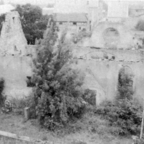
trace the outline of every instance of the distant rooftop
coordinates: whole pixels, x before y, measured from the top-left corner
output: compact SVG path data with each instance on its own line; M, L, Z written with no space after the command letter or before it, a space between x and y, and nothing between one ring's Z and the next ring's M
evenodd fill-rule
M56 21L61 22L87 22L87 19L86 14L74 13L66 14L60 13L62 14L58 13L55 15L55 17Z
M54 13L54 8L51 8L46 7L42 8L42 11L43 15L50 15Z

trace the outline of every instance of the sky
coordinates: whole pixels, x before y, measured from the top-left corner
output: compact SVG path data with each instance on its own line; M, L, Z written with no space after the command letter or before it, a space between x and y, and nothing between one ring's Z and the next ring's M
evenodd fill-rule
M6 3L10 2L13 3L17 3L22 4L26 3L37 4L39 5L40 4L44 5L45 4L58 2L61 3L65 3L72 4L76 2L74 1L78 1L79 5L80 4L86 3L84 2L88 0L4 0L2 0ZM123 1L130 1L128 2L135 1L144 1L144 0L120 0ZM119 1L117 0L103 0L106 1ZM90 1L98 1L96 0L89 0Z
M54 3L56 1L67 2L65 3L69 2L67 3L74 3L72 2L77 0L2 0L5 2L19 3L29 3L27 2L34 3L43 3L41 4L50 3ZM122 0L125 1L144 1L144 0ZM118 1L116 0L104 0L107 1ZM81 1L81 2L85 0L78 0L76 1ZM94 0L92 0L92 1L93 1Z

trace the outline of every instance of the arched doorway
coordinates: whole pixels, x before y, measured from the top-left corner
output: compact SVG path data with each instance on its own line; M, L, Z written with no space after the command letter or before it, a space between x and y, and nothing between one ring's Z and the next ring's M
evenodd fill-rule
M118 77L118 98L123 99L123 98L127 98L129 99L133 96L134 92L133 86L134 82L134 75L132 69L128 66L124 66L120 69Z

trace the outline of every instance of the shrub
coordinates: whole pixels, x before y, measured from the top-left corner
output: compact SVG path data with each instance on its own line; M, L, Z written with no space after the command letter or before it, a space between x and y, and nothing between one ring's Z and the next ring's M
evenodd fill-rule
M134 93L133 86L133 74L132 74L130 69L127 67L123 67L120 71L118 81L118 90L117 99L126 99L124 98L128 99L132 99Z
M31 94L27 99L27 107L29 107L29 119L35 119L36 117L36 108L37 102L36 104L37 100L37 98L33 95L35 94Z
M125 67L123 68L122 68L119 75L118 90L118 94L114 102L107 101L101 104L101 105L97 110L96 112L101 115L106 119L109 121L109 125L114 127L118 127L118 129L116 129L117 134L122 135L127 135L131 134L135 135L139 134L140 130L141 121L142 117L142 107L138 101L138 100L133 98L134 91L133 90L133 74L132 74L130 69Z
M25 107L29 107L31 103L30 99L31 101L31 97L24 97L22 98L11 98L10 103L11 101L13 112L20 115L22 115L24 113L24 109Z
M74 35L73 40L74 43L77 43L83 40L83 39L91 36L91 33L88 32L84 29L78 32L78 33Z
M80 118L83 113L84 113L85 107L82 96L84 92L83 91L82 87L83 81L83 77L79 76L80 72L69 67L70 63L69 59L70 57L70 53L63 42L63 40L60 40L57 53L53 54L54 45L56 41L55 36L56 34L54 21L50 21L52 22L49 22L49 28L45 34L45 38L40 46L39 46L37 58L34 62L36 67L35 72L31 80L35 85L34 90L34 97L36 112L39 121L41 125L48 129L53 130L57 127L62 127L66 126L69 122L74 120Z
M144 21L142 20L141 20L137 23L136 28L136 30L140 31L144 31Z
M84 95L83 94L83 99L91 105L94 106L96 106L96 94L93 90L87 89L86 88Z
M0 33L1 35L1 31L2 29L3 23L5 20L5 14L2 14L0 17Z
M6 98L3 94L3 91L5 87L5 82L3 78L1 78L0 81L0 106L1 108L4 104Z
M101 115L106 119L109 121L109 125L114 127L118 127L119 128L117 132L120 135L128 135L130 134L135 135L139 134L140 130L141 121L142 117L142 107L137 100L133 99L130 100L122 99L116 102L105 102L98 108L96 112Z

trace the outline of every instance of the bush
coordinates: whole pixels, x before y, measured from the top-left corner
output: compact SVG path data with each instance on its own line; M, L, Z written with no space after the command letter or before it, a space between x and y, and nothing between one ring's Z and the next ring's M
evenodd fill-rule
M76 70L74 70L69 67L70 63L69 59L70 57L70 52L65 47L65 43L64 45L63 40L60 40L57 53L53 54L54 45L56 41L55 36L56 38L55 24L53 20L52 19L50 23L49 21L49 28L45 34L45 38L40 46L39 45L37 58L38 59L34 60L35 66L35 73L30 81L35 84L34 91L34 97L36 112L39 121L41 125L48 129L53 130L57 127L62 127L66 126L69 122L77 119L81 117L85 110L85 105L83 102L83 96L84 92L82 88L83 81L83 77L79 76L80 72Z
M22 98L11 98L10 101L12 105L13 112L17 114L22 115L24 114L24 108L27 107L31 106L31 100L30 102L31 98L32 97L24 97Z
M96 105L96 94L93 90L87 89L86 88L84 95L83 94L83 99L89 104L95 107Z
M88 32L84 29L78 32L78 33L74 35L73 40L74 43L77 43L81 41L85 38L87 38L91 36L91 33Z
M109 125L114 127L118 127L119 128L117 134L122 135L130 135L128 134L136 135L140 133L140 129L142 116L142 107L137 100L133 99L130 100L122 99L116 102L105 102L98 108L96 112L101 115L106 119L109 121Z
M4 104L6 98L3 94L3 91L5 87L5 82L3 78L1 78L0 81L0 106L1 108Z
M134 93L133 86L133 75L130 68L126 67L124 67L120 70L119 74L118 83L118 92L117 97L118 101L120 99L126 99L124 98L128 99L132 99Z
M1 14L3 15L0 15L0 34L2 29L3 23L5 20L5 14Z
M128 134L136 135L140 133L140 129L142 116L142 107L138 101L138 100L133 98L134 91L133 90L133 74L132 74L130 69L126 67L123 67L120 72L119 76L118 87L118 94L115 100L116 101L111 102L107 101L101 104L101 105L97 110L96 112L101 115L106 119L109 121L109 125L114 127L118 127L118 129L116 129L117 134L122 135L130 135Z
M142 20L141 20L137 23L136 28L136 30L140 31L144 31L144 21Z

